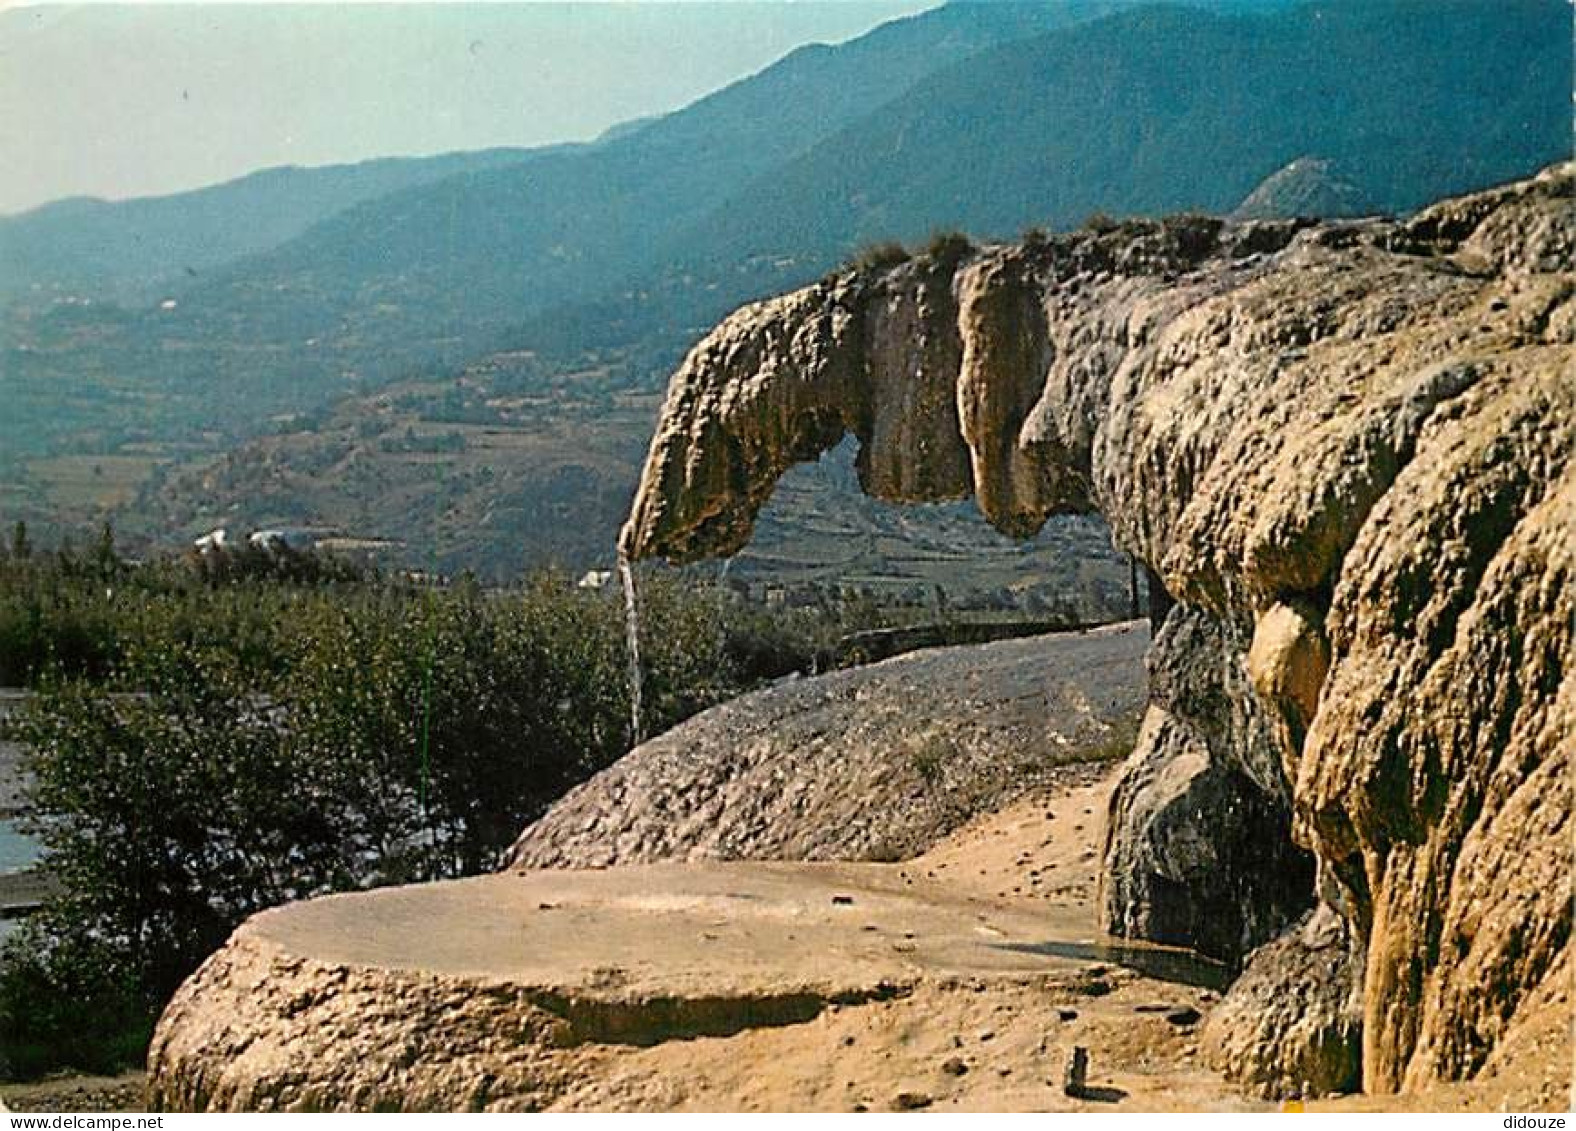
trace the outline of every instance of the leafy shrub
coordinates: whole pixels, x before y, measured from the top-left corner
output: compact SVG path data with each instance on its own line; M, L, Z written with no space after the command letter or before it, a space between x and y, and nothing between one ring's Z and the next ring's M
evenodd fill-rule
M95 1073L113 1073L141 1059L151 1036L156 1008L119 954L85 933L67 928L49 929L38 921L25 925L0 950L0 1079L30 1079L64 1065Z
M856 252L852 262L857 269L865 271L884 271L909 260L913 256L902 243L895 241L881 241L865 245Z
M925 254L938 263L953 267L974 250L974 245L964 233L954 230L933 232L925 246Z
M296 561L283 567L245 553L121 569L110 584L72 558L0 562L0 628L19 636L0 651L36 690L9 728L26 749L32 775L31 820L60 891L26 937L0 957L0 1033L14 1052L1 1070L29 1074L65 1064L97 1069L138 1054L157 1006L243 919L263 907L331 891L476 873L491 868L518 832L566 791L624 753L629 737L623 607L617 593L578 590L563 575L537 574L509 591L485 591L468 578L446 588L419 588ZM652 734L751 685L813 662L831 628L823 620L768 613L721 590L698 591L678 576L650 575L641 583L646 731ZM109 1018L88 1037L87 1017Z

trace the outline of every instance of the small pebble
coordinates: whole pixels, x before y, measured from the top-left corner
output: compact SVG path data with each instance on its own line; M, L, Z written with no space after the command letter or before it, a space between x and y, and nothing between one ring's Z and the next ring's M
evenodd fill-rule
M918 1110L929 1107L934 1101L932 1097L924 1093L906 1092L899 1092L892 1101L893 1110L904 1111Z
M960 1077L966 1074L969 1070L968 1066L961 1058L953 1057L945 1061L942 1065L942 1071L949 1075Z

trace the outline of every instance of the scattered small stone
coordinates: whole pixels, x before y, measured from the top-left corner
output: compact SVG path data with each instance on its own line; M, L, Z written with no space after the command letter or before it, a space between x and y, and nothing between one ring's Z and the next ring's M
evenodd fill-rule
M1095 997L1103 996L1112 992L1112 985L1103 978L1090 978L1076 986L1078 991L1086 996Z
M851 905L855 902L851 895L836 894L832 896L831 901L834 905Z
M538 911L548 911L556 909L556 905L548 902L541 902L538 906Z
M1165 1020L1175 1026L1184 1027L1196 1024L1201 1018L1199 1011L1191 1007L1185 1006L1173 1010L1165 1014Z
M998 1076L1004 1078L1012 1074L1012 1068L1009 1066L1002 1066L997 1069Z
M908 1111L924 1109L932 1105L934 1101L932 1097L924 1093L908 1092L899 1092L892 1101L892 1108L897 1111Z
M1068 1008L1062 1008L1057 1011L1059 1020L1066 1022L1077 1019L1078 1015L1076 1010Z
M1069 1097L1079 1098L1086 1094L1088 1065L1088 1049L1082 1046L1074 1046L1064 1069L1062 1084L1062 1092Z
M851 1106L851 1111L855 1113L865 1113L869 1111L869 1107L862 1103L856 1103Z
M842 1040L843 1047L852 1047L855 1043L855 1037L851 1035L847 1035Z
M961 1058L953 1057L946 1060L942 1065L942 1071L950 1076L960 1077L966 1074L969 1070L968 1066Z
M979 1032L977 1039L982 1043L991 1041L995 1038L996 1034L993 1030L987 1029Z
M953 1047L960 1049L964 1047L964 1042L961 1036L955 1034L952 1039Z
M1165 1013L1173 1007L1167 1005L1155 1003L1139 1004L1134 1007L1135 1012L1142 1013Z

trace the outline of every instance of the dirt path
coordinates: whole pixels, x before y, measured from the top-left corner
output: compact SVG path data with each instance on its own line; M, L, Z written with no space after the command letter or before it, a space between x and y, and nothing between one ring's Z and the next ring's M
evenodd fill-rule
M0 1084L0 1102L15 1112L111 1112L144 1110L145 1075L141 1072L132 1072L116 1076L64 1075L33 1082Z

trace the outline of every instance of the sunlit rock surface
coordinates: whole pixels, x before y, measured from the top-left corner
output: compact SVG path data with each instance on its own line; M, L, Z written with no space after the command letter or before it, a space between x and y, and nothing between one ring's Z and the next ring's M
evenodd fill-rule
M1407 221L1225 223L1195 216L1143 222L833 276L810 288L737 311L699 345L676 374L622 545L632 555L687 559L736 551L783 470L855 433L864 489L884 499L922 501L975 493L994 526L1026 535L1056 512L1099 510L1118 542L1155 570L1170 595L1236 641L1225 662L1242 676L1211 710L1197 705L1186 755L1248 780L1317 860L1319 898L1346 921L1361 971L1362 1085L1383 1092L1471 1075L1487 1065L1570 957L1570 764L1576 697L1565 662L1571 651L1576 387L1570 356L1576 333L1572 167L1563 165L1529 181L1434 206ZM1155 725L1133 757L1134 774L1154 772L1155 744L1174 730ZM1127 868L1120 837L1107 865ZM1242 876L1222 870L1220 884L1240 890Z
M1077 633L1063 633L978 645L926 649L875 664L785 682L710 709L647 742L564 797L521 835L509 858L514 869L602 867L675 860L900 860L916 856L971 818L993 811L1027 790L1061 779L1069 768L1103 775L1131 744L1144 702L1144 654L1150 634L1140 622Z

